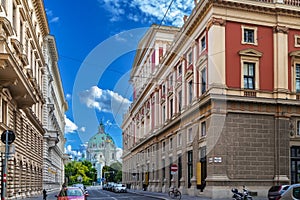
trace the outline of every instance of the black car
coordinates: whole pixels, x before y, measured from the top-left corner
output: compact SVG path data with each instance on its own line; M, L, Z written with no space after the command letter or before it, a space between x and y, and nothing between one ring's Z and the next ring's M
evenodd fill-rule
M291 185L277 185L273 186L269 189L268 194L268 199L271 200L278 200L281 196L282 193L286 191L289 187Z

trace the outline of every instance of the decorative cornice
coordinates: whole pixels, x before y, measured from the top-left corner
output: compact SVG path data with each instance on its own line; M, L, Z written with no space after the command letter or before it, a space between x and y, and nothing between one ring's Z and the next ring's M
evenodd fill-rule
M211 19L210 19L207 25L207 31L214 25L221 26L225 26L226 24L226 20L225 20L222 18L211 17L213 18Z
M287 34L289 29L285 26L281 26L277 25L278 26L273 27L273 32L276 33L282 33Z
M300 50L296 51L293 51L289 53L289 56L294 57L300 58Z
M242 56L249 56L256 57L260 57L264 54L263 53L254 49L250 48L248 49L246 49L239 51L239 55Z

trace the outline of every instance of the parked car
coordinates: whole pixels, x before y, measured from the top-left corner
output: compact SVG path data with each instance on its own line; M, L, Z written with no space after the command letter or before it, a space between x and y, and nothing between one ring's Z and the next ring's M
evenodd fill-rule
M283 193L281 195L278 199L283 200L295 200L300 199L300 184L292 184L294 185L290 185L288 189Z
M76 183L78 184L73 184L73 187L78 187L78 188L82 189L85 194L88 194L88 192L85 185L84 184Z
M86 200L87 194L84 194L83 190L81 188L77 187L66 187L64 188L60 191L58 195L55 195L56 198L57 196L57 200Z
M271 200L277 200L281 195L283 193L288 189L290 185L276 185L274 186L273 186L269 189L268 194L268 199Z
M122 184L116 184L113 189L114 192L127 192L126 186Z

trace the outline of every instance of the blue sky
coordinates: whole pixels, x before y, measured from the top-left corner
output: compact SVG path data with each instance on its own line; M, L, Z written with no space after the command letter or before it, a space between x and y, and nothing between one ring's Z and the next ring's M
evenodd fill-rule
M67 151L78 150L79 138L83 143L87 142L89 138L97 132L98 126L101 120L106 126L106 130L113 138L118 147L122 149L122 132L120 128L122 121L122 116L132 101L132 89L128 81L136 49L139 41L148 28L154 23L168 25L181 26L183 21L183 16L190 14L194 4L194 0L133 0L129 1L115 0L74 0L70 1L64 0L44 0L44 3L50 29L50 34L55 36L59 57L59 67L65 95L68 102L69 108L66 114L66 128L65 133L68 140L66 143L71 145ZM165 17L164 16L171 2L171 6Z

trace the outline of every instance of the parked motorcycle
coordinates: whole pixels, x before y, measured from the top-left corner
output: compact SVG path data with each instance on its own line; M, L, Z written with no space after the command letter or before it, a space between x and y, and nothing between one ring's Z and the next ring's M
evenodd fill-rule
M251 195L249 195L249 193L247 189L246 190L245 186L243 186L243 192L238 192L238 189L234 188L232 188L233 196L231 197L235 200L251 200L253 199Z

